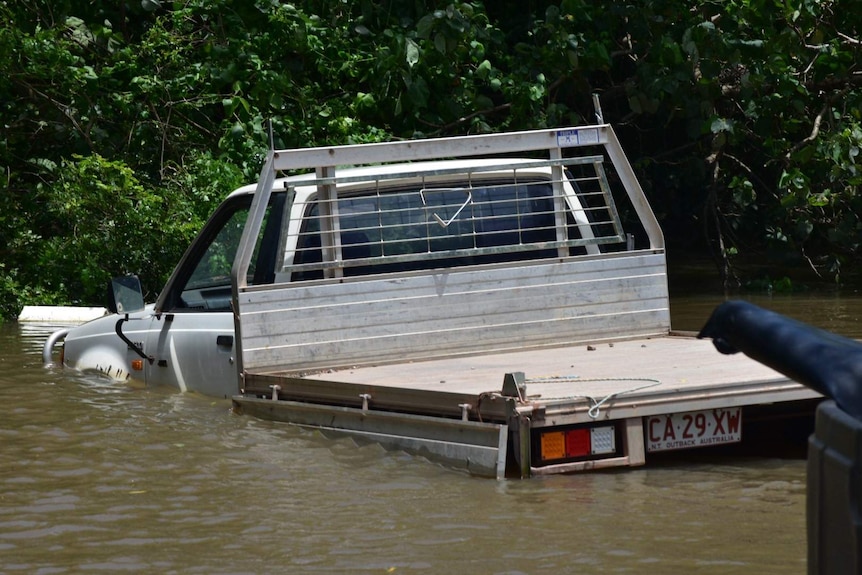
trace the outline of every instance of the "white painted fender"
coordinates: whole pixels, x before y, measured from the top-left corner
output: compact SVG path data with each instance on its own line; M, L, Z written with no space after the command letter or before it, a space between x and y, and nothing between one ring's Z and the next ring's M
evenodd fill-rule
M83 371L96 371L117 381L125 381L132 377L144 381L146 377L144 371L132 371L132 361L139 358L116 333L116 325L121 316L114 314L102 317L79 326L68 329L64 339L63 363L67 367ZM130 314L133 319L145 321L133 322L134 327L124 332L136 342L144 341L151 309Z

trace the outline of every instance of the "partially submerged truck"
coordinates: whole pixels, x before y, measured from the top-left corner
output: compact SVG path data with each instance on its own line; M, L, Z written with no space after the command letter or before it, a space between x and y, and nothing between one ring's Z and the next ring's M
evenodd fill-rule
M649 453L741 441L743 423L759 416L812 410L820 395L745 357L722 357L709 343L671 330L664 237L611 125L600 124L577 127L408 141L271 151L257 184L235 190L220 206L187 251L155 303L145 307L134 278L116 281L110 316L52 335L44 347L46 361L61 340L64 365L230 399L238 412L354 436L459 465L478 475L521 477L645 463Z

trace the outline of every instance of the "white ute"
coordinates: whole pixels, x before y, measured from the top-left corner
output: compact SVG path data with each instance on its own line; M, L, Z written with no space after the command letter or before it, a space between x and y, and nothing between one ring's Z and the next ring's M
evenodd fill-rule
M257 184L234 191L215 212L177 266L154 305L144 306L136 277L118 278L113 285L112 315L50 336L43 353L48 359L61 339L65 366L230 399L237 412L356 436L465 467L477 475L521 477L644 464L649 454L682 448L711 447L742 441L743 426L812 412L818 394L747 358L721 356L708 341L671 331L664 236L611 126L600 124L568 128L369 144L271 151Z

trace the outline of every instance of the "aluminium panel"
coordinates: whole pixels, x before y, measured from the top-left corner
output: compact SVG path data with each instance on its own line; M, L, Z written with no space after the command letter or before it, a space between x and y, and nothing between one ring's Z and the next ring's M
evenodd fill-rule
M233 400L234 406L243 413L266 419L319 429L325 432L341 433L374 442L391 449L399 449L450 465L467 469L471 474L502 479L505 474L508 429L507 425L359 409L354 408L235 396Z
M451 271L444 273L327 284L242 292L241 308L243 364L246 371L294 371L432 358L449 355L558 345L594 339L668 333L670 325L666 277L663 271L663 252L505 268Z

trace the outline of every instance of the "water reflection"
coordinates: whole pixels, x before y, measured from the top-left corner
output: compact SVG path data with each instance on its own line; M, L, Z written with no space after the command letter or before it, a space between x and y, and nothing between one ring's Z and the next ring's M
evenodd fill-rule
M789 295L771 295L754 293L738 294L727 296L718 292L709 294L686 295L671 299L672 326L676 329L697 331L702 327L714 308L727 299L744 299L762 307L775 311L811 325L849 337L862 338L862 296L857 294L819 293L805 293Z
M41 342L48 331L8 324L0 327L0 400L6 408L0 422L0 550L5 573L139 572L228 573L613 573L785 574L805 572L805 461L766 458L672 459L647 468L501 482L473 477L418 458L303 429L231 414L228 402L160 389L136 389L97 377L42 367ZM859 337L860 300L796 297L754 302L846 335ZM677 329L698 329L722 296L689 298L672 306Z

